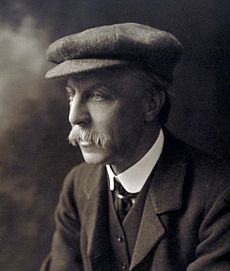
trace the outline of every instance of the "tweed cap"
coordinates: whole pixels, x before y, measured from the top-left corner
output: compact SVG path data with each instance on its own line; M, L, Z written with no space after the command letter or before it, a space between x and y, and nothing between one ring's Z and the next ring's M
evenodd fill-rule
M175 36L167 32L145 25L134 23L117 24L102 26L89 29L82 32L64 37L56 41L49 46L47 50L48 60L58 65L47 72L46 78L53 78L64 77L73 74L83 73L111 67L127 65L137 65L155 74L160 76L171 83L173 76L173 69L180 59L182 54L182 46Z

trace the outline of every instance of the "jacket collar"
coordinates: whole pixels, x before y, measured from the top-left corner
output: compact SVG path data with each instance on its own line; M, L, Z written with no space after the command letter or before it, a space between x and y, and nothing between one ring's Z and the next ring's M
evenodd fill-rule
M170 141L172 142L167 141L165 145L163 151L158 164L153 174L149 192L151 199L152 204L156 214L161 214L170 211L176 210L180 208L182 203L182 191L186 170L186 162L185 151L181 144L180 147L176 142Z

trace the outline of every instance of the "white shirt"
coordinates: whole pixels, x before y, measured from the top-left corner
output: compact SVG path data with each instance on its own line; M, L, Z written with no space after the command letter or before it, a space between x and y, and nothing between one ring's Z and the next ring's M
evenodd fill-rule
M107 172L109 177L110 186L110 190L113 191L114 189L114 177L116 177L122 185L127 192L132 193L139 193L146 182L151 172L155 166L161 154L163 148L164 142L164 135L162 129L161 129L158 136L157 140L155 141L153 145L150 149L140 160L130 167L121 173L117 175L114 174L110 166L111 165L106 165Z

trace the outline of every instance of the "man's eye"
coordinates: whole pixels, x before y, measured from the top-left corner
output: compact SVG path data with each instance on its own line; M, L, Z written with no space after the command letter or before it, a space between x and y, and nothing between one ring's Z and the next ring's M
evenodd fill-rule
M74 97L75 93L75 92L72 88L68 87L66 87L67 94L69 102L70 100L71 102Z
M104 100L108 99L108 95L107 95L104 93L97 91L93 91L95 92L90 93L89 98L94 100L95 101L99 102Z

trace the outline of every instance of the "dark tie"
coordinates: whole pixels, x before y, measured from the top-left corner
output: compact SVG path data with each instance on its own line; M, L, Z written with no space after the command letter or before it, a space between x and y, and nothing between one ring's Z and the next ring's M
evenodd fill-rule
M115 209L117 213L119 220L122 222L126 215L132 206L133 204L133 202L131 201L135 200L136 197L138 193L131 193L127 192L119 182L114 177L114 201Z

